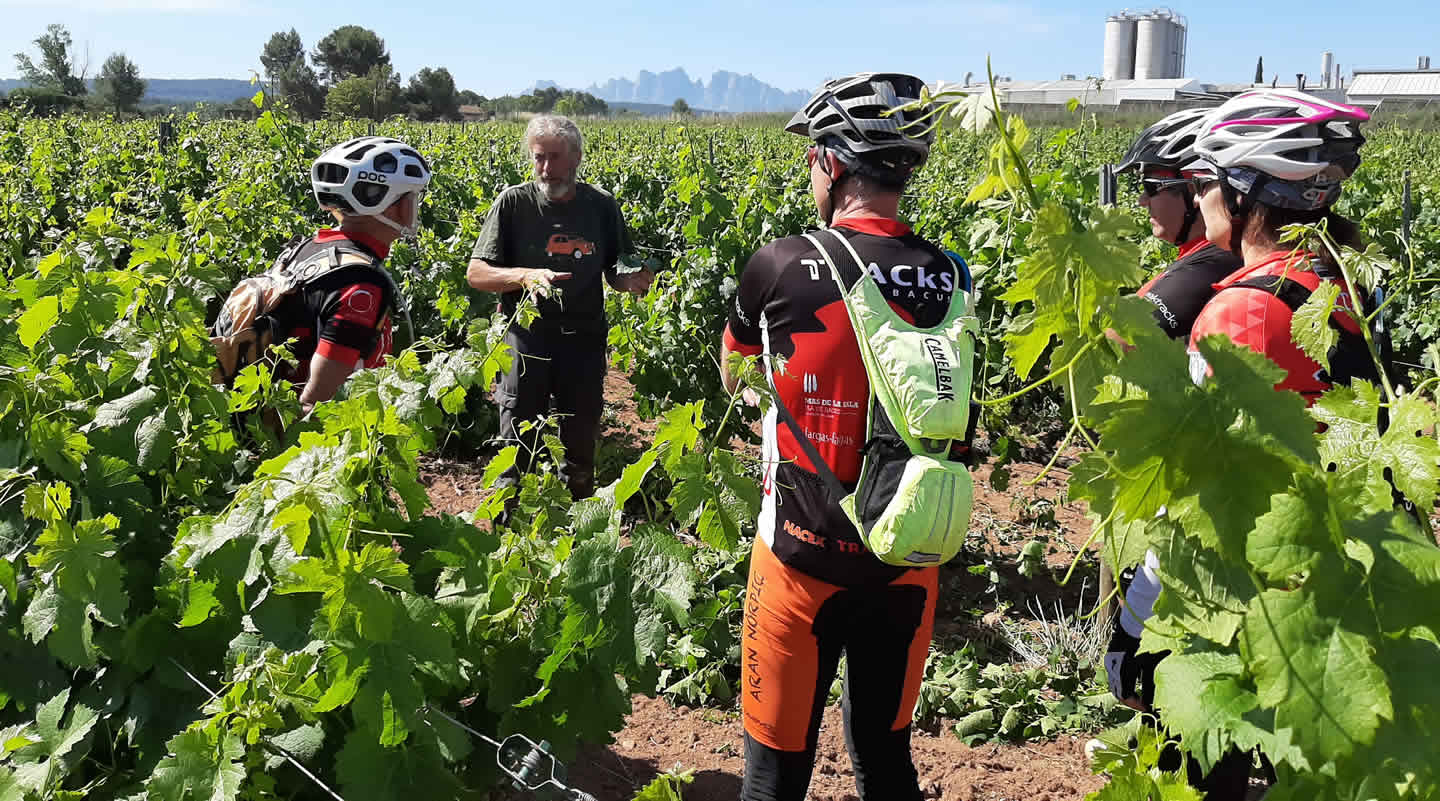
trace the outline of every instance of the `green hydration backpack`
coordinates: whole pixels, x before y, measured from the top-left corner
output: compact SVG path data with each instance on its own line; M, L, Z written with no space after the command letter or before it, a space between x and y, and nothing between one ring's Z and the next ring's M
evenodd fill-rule
M973 486L967 462L952 459L952 445L969 446L977 416L970 400L974 358L979 330L967 271L957 257L950 257L964 283L957 285L944 318L933 328L918 328L896 315L850 242L832 231L829 235L843 246L859 269L858 279L846 284L839 264L815 235L804 234L831 266L856 337L869 381L871 399L860 476L853 492L846 491L782 403L777 410L870 551L884 563L907 567L937 566L958 554L967 535L973 502Z

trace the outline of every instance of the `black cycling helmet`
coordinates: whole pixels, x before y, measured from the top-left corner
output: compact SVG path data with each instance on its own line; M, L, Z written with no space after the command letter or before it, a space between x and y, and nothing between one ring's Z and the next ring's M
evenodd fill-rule
M1178 172L1198 160L1193 147L1202 122L1214 109L1207 108L1182 110L1169 115L1145 129L1133 143L1113 170L1117 174L1136 168L1151 166L1172 169Z
M934 121L926 116L933 110L931 105L902 111L897 110L920 99L925 83L915 76L895 73L863 73L826 82L786 124L785 131L803 135L818 143L833 147L839 154L855 156L866 163L890 172L902 181L926 161L935 133Z

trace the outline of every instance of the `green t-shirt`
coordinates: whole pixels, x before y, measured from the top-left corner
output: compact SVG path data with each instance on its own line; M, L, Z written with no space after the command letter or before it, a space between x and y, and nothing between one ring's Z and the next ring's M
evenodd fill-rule
M613 276L618 259L634 252L619 205L611 195L584 182L577 184L575 197L565 203L551 202L534 182L508 187L493 203L471 255L497 267L540 268L573 274L569 279L554 282L558 291L538 304L541 325L582 333L604 332L606 325L602 281L606 274ZM521 295L519 290L502 294L502 311L512 315Z

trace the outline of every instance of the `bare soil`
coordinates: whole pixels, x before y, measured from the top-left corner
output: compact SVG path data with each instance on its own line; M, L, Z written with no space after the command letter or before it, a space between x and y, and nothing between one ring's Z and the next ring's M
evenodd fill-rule
M1003 649L999 630L1003 619L1030 619L1033 612L999 599L988 575L972 575L964 566L988 561L1001 574L1004 598L1025 598L1074 610L1085 584L1084 605L1094 604L1097 568L1093 560L1080 559L1074 579L1064 588L1055 582L1085 549L1092 529L1083 504L1065 502L1064 491L1074 454L1064 454L1048 472L1040 464L1014 463L1009 486L1001 493L990 486L991 466L975 469L975 498L972 527L980 536L970 553L943 569L944 596L937 620L936 640L973 640ZM610 746L586 746L570 767L570 782L602 801L628 801L660 772L694 770L695 781L684 792L685 801L730 801L739 797L743 772L742 729L736 712L706 708L672 707L666 700L634 695L632 712ZM1104 780L1091 774L1079 739L1066 736L1051 742L969 748L952 735L946 725L937 736L917 731L912 742L915 761L926 797L972 801L1078 799L1101 786ZM606 378L607 410L603 418L598 481L603 485L618 475L618 466L648 447L658 424L637 415L627 377L613 370ZM471 512L484 500L483 462L425 457L421 474L435 509L459 515ZM809 797L814 801L858 800L838 707L826 710ZM1013 563L1019 548L1033 538L1045 538L1050 575L1020 577ZM976 607L991 610L977 618ZM735 439L735 445L759 452Z
M636 696L624 729L615 735L615 745L585 748L570 769L570 781L602 801L627 801L659 773L674 769L694 771L694 782L685 789L685 801L733 801L739 797L743 772L742 728L737 716L707 709L673 708L663 700ZM1091 774L1084 757L1082 741L1071 736L1040 744L968 747L947 732L935 737L918 733L911 742L921 786L927 797L971 801L1056 801L1078 799L1102 786L1104 780ZM844 741L839 707L830 707L825 714L809 796L812 801L859 801L853 773Z

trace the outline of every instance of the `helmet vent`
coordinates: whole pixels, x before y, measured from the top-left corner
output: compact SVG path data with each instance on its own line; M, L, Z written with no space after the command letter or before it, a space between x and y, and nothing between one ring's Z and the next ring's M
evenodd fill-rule
M387 190L387 185L365 181L355 183L354 195L358 201L367 206L373 207L378 205L385 197Z
M331 184L343 184L347 179L350 169L340 164L325 162L314 165L314 178L317 182Z
M359 161L371 150L376 146L372 143L364 146L346 155L346 159L350 161Z
M348 201L336 193L328 192L317 192L317 199L321 206L337 208L343 211L353 213L355 210Z
M406 164L404 170L404 174L409 177L418 178L423 178L424 176L423 172L417 165L411 164Z
M398 161L392 153L382 152L375 157L373 161L374 167L376 171L387 174L393 174L397 172L398 168Z

